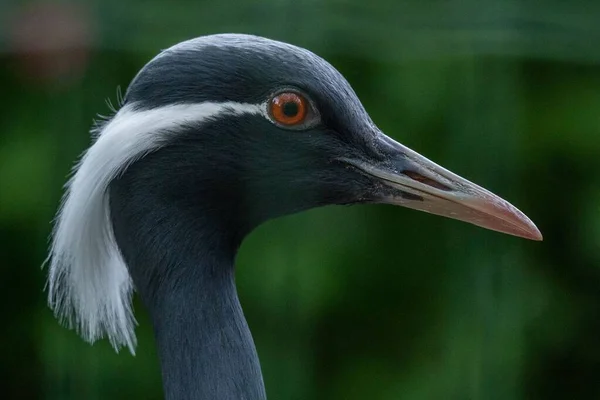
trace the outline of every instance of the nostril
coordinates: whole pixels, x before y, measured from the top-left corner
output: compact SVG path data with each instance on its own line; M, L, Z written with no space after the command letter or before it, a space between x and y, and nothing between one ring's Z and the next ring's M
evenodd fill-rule
M403 171L402 173L406 176L414 180L429 186L445 191L450 191L452 190L448 187L432 179L426 177L418 173L411 171Z

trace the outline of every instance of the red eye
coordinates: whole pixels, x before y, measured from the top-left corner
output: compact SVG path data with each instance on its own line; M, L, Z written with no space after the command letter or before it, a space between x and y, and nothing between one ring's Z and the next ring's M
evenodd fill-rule
M302 95L292 92L287 92L279 94L272 99L269 104L269 111L273 119L278 123L283 125L290 126L301 124L306 118L309 105L307 100Z

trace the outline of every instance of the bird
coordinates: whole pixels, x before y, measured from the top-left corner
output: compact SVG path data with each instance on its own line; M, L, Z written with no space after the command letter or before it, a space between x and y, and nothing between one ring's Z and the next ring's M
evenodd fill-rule
M91 130L91 143L74 165L55 218L48 253L48 303L58 319L90 342L106 337L117 351L126 346L134 355L136 342L132 297L135 291L148 312L156 343L165 399L264 400L266 393L257 352L237 294L235 282L235 258L241 243L250 232L267 220L327 205L392 204L468 222L481 227L532 240L543 240L540 231L526 215L495 194L453 173L384 134L372 120L348 81L327 61L307 49L276 40L248 34L222 33L191 38L159 52L134 76L114 113L97 123Z

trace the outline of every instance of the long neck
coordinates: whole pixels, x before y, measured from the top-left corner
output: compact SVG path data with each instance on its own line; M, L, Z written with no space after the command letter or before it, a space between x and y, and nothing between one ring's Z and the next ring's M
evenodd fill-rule
M209 211L211 207L201 207L203 195L196 193L177 193L169 180L155 182L153 176L160 176L144 165L134 165L129 172L110 185L110 207L115 237L126 262L137 291L150 313L157 342L166 400L264 400L266 396L256 350L239 302L235 286L233 261L242 235L235 237L226 236L232 229L226 213Z
M166 399L188 399L257 400L266 398L259 363L254 344L236 293L232 266L219 261L206 259L200 261L186 272L179 275L176 282L171 281L162 293L156 296L150 308L158 347ZM194 270L199 268L215 273L203 274L203 281L198 281L198 274Z

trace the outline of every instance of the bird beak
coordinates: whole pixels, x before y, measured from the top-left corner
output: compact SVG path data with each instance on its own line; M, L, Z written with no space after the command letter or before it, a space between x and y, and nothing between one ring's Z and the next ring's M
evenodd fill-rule
M382 194L378 202L402 206L467 222L488 229L533 240L542 241L542 235L533 222L513 205L483 188L449 171L381 133L379 137L380 147L384 155L384 159L375 163L371 162L344 159L349 163L382 184Z

